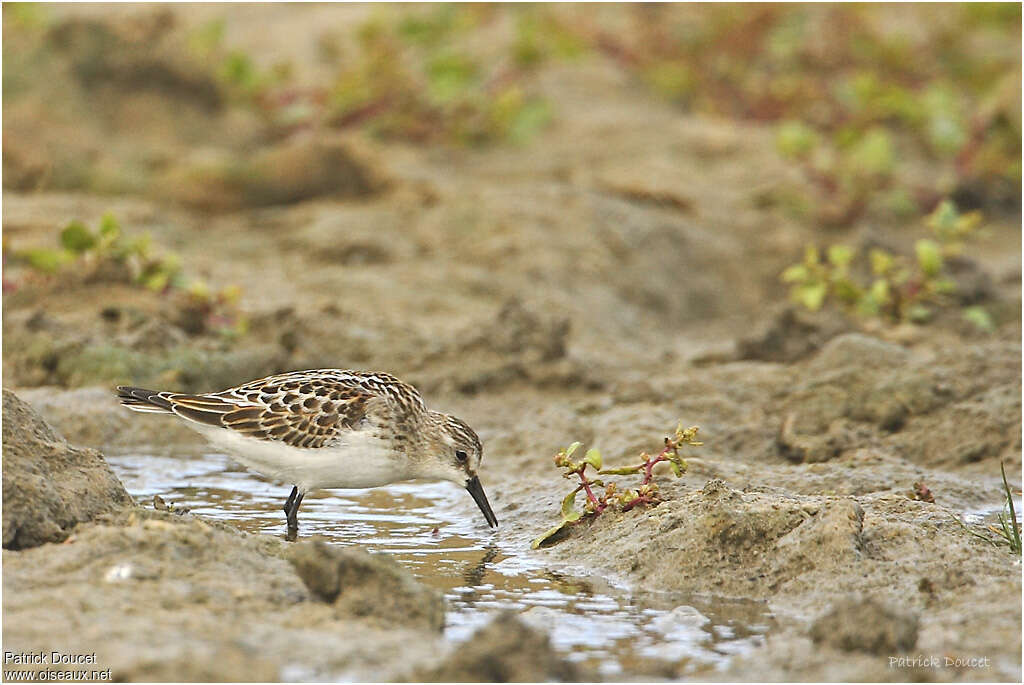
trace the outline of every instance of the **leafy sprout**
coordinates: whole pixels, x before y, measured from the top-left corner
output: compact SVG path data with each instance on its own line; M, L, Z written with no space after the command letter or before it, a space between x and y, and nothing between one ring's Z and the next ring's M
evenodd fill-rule
M1002 10L997 21L972 6L947 6L942 13L923 13L914 20L919 32L911 43L906 33L889 31L888 7L860 5L767 5L752 9L727 3L703 7L635 6L631 14L634 31L613 31L579 22L590 43L617 62L655 94L690 111L774 124L779 153L799 165L815 189L808 204L786 203L794 212L814 212L819 222L847 226L870 209L900 215L910 206L916 211L956 188L979 188L994 200L1013 197L1020 183L1020 6ZM924 181L905 158L931 167Z
M71 221L60 231L55 248L35 248L10 252L11 262L23 264L46 277L55 278L67 275L86 276L103 273L105 278L123 279L128 284L173 297L180 310L194 313L199 325L194 327L195 332L209 330L233 339L247 330L247 321L237 308L242 291L233 285L214 292L202 281L185 277L180 256L172 252L156 250L149 234L130 236L125 234L115 217L108 213L102 217L96 229L91 229L79 220ZM5 261L8 256L5 244Z
M979 213L960 214L953 203L947 200L942 203L924 220L932 236L915 241L913 258L875 247L864 254L847 245L837 244L828 247L823 257L817 246L806 246L802 263L789 266L779 278L790 287L790 299L811 311L817 311L831 300L850 313L865 318L883 318L893 322L910 321L921 324L933 316L935 307L945 304L957 286L947 272L947 260L962 253L968 240L977 235L981 220ZM964 310L963 317L983 330L993 330L994 324L984 307L975 306Z
M640 455L641 462L632 466L604 469L602 454L597 449L591 448L577 461L572 458L580 449L581 443L575 442L554 456L554 464L563 470L563 478L578 478L578 484L562 500L560 511L561 522L533 540L532 545L534 549L550 542L569 527L585 520L591 520L613 507L625 512L640 506L653 506L661 501L657 484L653 480L653 467L662 462L668 462L676 477L680 477L686 470L686 463L679 453L681 446L699 446L704 444L696 440L698 427L683 428L680 422L673 436L664 438L664 448L654 457L645 452ZM588 467L601 475L630 475L639 474L641 478L638 487L620 491L616 483L591 478L587 473ZM576 508L576 499L579 492L586 494L582 511Z
M998 528L992 528L1005 542L1013 553L1019 556L1022 554L1021 528L1017 521L1012 492L1007 480L1003 463L1001 461L1000 466L1005 500L1003 509L998 516Z
M130 281L154 291L162 291L169 287L183 286L180 259L172 253L158 253L153 249L150 236L146 234L135 237L128 237L123 234L119 222L109 213L102 217L96 231L77 220L72 221L60 231L56 248L32 248L14 253L14 259L25 263L34 270L51 275L56 274L66 267L75 266L80 270L97 270L105 264L112 264L124 267Z
M989 525L986 530L995 534L995 537L978 531L970 527L958 516L954 516L954 520L969 534L994 546L1007 546L1010 552L1019 556L1022 554L1021 526L1017 521L1015 508L1013 500L1014 494L1006 478L1005 467L1001 461L1000 466L1002 479L1004 503L1002 509L997 516L997 525Z
M425 12L410 13L394 22L381 15L369 20L358 32L358 48L350 60L344 60L327 97L327 120L335 127L362 125L380 137L422 141L431 140L473 145L525 142L551 120L551 104L536 94L527 78L531 69L550 55L564 54L563 48L552 44L550 22L528 18L540 11L532 7L520 16L515 40L495 58L479 58L467 43L468 32L489 20L490 9L471 6L439 5Z

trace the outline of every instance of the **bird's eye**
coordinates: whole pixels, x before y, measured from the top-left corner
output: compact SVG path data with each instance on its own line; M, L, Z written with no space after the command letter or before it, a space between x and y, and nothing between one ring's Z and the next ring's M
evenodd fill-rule
M462 450L456 450L455 455L458 462L463 463L467 461L468 457L467 453Z

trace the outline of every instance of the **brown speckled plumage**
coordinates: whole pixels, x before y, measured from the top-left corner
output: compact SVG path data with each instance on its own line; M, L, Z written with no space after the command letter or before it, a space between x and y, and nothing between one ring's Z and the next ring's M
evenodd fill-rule
M354 429L367 419L368 407L374 402L394 420L402 422L414 421L427 410L418 392L411 386L388 374L324 369L284 373L256 380L219 392L204 394L161 392L123 386L117 388L123 405L135 408L169 411L196 422L226 428L256 439L279 441L294 447L319 448L327 446L344 431Z

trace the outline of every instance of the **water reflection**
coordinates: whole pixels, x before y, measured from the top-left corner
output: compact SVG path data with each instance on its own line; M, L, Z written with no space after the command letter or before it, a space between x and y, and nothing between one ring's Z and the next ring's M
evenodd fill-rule
M498 548L495 544L491 543L487 547L484 553L478 562L467 567L463 575L463 579L466 586L471 587L475 587L481 584L489 565L494 561L498 554Z
M402 483L372 490L339 490L307 494L300 515L300 536L322 535L338 544L357 544L371 551L387 552L409 568L424 582L443 591L448 601L445 636L455 642L466 640L498 610L510 609L519 612L524 621L549 634L554 646L572 660L589 664L605 677L639 673L657 677L692 677L720 667L732 656L758 645L773 623L764 604L664 594L632 597L595 579L580 579L546 569L538 559L497 537L479 521L479 511L461 488L448 483ZM191 457L130 454L109 457L110 463L131 493L147 505L156 494L175 507L184 507L201 516L220 519L249 532L284 536L286 527L282 506L291 488L270 483L237 468L225 455L199 454Z

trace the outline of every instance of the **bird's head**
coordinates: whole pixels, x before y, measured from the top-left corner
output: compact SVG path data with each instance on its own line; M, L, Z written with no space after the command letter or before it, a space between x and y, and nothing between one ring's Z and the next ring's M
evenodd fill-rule
M430 420L433 430L429 431L430 437L424 447L425 459L420 465L421 477L449 480L465 487L479 507L491 528L497 526L497 520L490 506L477 474L482 457L482 446L476 433L463 421L453 416L436 412L430 412Z

